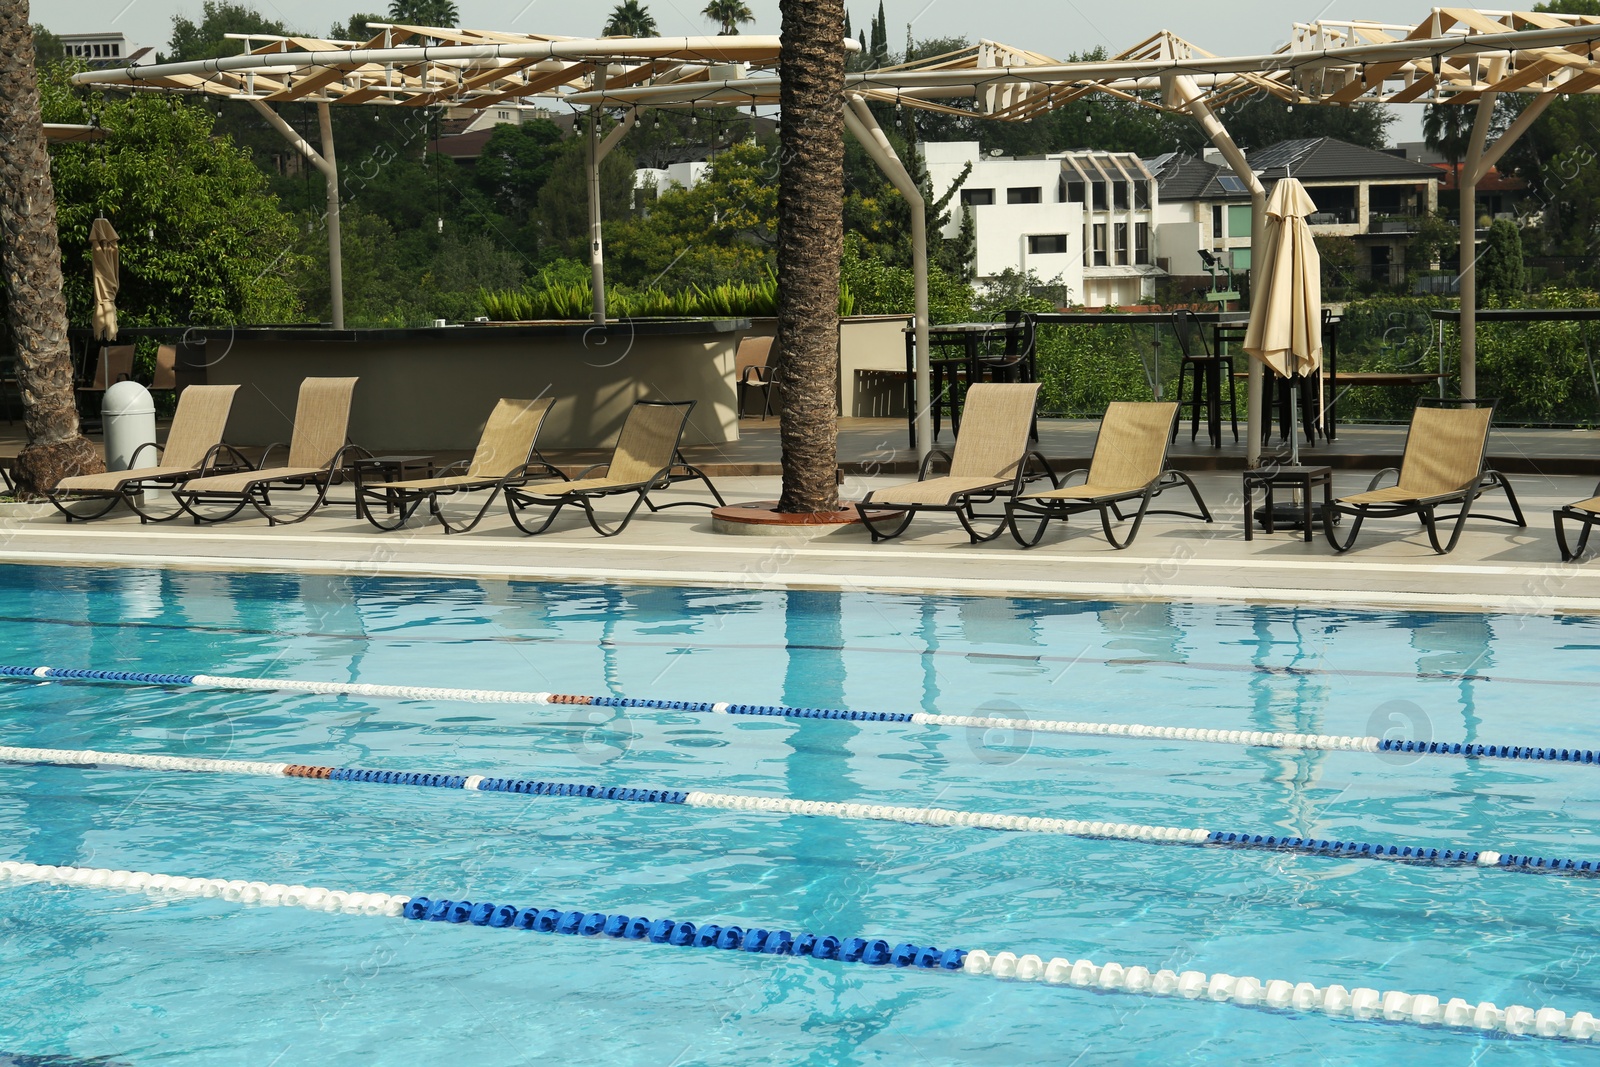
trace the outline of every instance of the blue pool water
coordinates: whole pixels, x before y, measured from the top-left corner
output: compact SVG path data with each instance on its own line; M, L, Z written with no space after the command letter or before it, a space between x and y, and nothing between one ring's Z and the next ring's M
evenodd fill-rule
M595 801L127 770L0 765L0 858L664 916L1245 975L1600 1012L1597 880ZM9 663L955 713L991 710L1034 717L1600 748L1600 619L1173 605L0 567L0 645ZM1581 1063L1600 1059L1594 1048L977 978L192 900L164 901L114 891L25 885L0 888L0 1054L166 1064L698 1063ZM571 707L532 707L0 681L0 744L182 754L910 804L1599 859L1600 767L1319 752Z

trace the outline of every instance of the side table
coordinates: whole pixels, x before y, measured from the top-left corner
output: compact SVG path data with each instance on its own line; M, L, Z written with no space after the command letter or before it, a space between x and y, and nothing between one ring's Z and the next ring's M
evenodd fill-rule
M434 471L434 457L430 455L389 455L355 459L352 463L355 480L356 513L358 519L368 518L367 486L369 474L380 476L384 483L433 477ZM396 502L391 494L383 491L379 482L372 491L374 495L383 492L386 511L391 514L395 510Z
M1276 488L1298 489L1302 494L1303 514L1300 520L1304 530L1304 540L1310 542L1313 538L1313 507L1311 501L1312 489L1320 485L1322 489L1323 515L1327 516L1332 500L1332 468L1327 466L1269 466L1243 472L1245 540L1253 540L1254 524L1254 491L1259 488L1265 491L1265 514L1263 528L1266 533L1275 533L1274 494Z

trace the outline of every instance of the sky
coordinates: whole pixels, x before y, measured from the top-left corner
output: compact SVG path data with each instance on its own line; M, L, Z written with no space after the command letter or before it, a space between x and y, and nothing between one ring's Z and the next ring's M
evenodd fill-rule
M902 50L908 24L916 38L951 37L986 38L1060 58L1102 46L1115 55L1164 28L1217 55L1267 53L1286 41L1293 23L1325 19L1375 19L1413 24L1424 18L1435 4L1408 0L1230 0L1222 4L1191 0L1006 0L985 4L964 0L883 0L893 49ZM35 0L33 17L56 33L122 31L133 46L165 46L175 14L198 19L202 0ZM597 34L613 4L604 0L457 0L463 27L582 36ZM297 29L325 35L332 22L362 10L384 10L387 0L247 0L265 15ZM665 36L715 32L701 14L702 0L644 0ZM1392 140L1419 140L1421 106L1407 105L1394 109L1400 120L1389 128ZM757 20L745 32L778 33L778 0L746 0ZM865 28L877 10L877 0L846 0L855 27Z

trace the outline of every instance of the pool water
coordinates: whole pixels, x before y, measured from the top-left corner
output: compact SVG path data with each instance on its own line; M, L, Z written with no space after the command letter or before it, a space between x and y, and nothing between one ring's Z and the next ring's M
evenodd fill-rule
M136 770L0 765L0 858L648 915L1274 978L1600 1012L1595 879L571 799ZM1600 619L762 591L0 567L0 643L6 663L930 712L1599 748ZM0 885L0 1054L136 1064L731 1063L1581 1063L1600 1057L1585 1046L864 966L61 887ZM1600 859L1600 767L1231 746L598 708L489 705L6 680L0 683L0 744L166 753L943 807Z

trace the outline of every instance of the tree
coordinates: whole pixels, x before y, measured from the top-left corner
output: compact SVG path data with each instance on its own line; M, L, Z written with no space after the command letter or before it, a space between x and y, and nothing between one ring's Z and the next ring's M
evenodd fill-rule
M214 116L205 107L143 93L89 100L75 93L64 68L48 72L42 87L47 122L87 123L92 109L108 136L101 144L65 144L55 147L53 165L68 307L74 321L87 324L92 304L88 234L94 216L103 211L122 235L119 317L130 326L176 326L293 321L299 306L293 280L303 261L290 251L295 243L295 221L267 190L267 179L243 150L213 133Z
M784 352L778 383L783 405L780 426L783 486L779 510L794 513L826 512L837 509L837 342L841 260L843 252L843 127L841 104L844 85L843 0L780 0L782 43L780 52L781 158L778 199L778 332Z
M777 227L777 191L771 180L775 153L753 142L737 144L722 152L694 189L670 188L659 195L646 217L617 223L606 236L609 272L622 283L679 290L694 285L711 288L724 281L762 282L771 266Z
M457 7L453 0L391 0L389 7L389 19L395 22L416 26L446 28L455 28L460 21Z
M65 49L59 37L40 24L34 24L32 28L35 65L36 69L52 63L63 61L66 57Z
M1478 286L1483 293L1494 296L1503 302L1515 304L1525 291L1527 279L1520 229L1515 221L1508 219L1497 219L1490 226L1477 266Z
M228 0L203 0L201 21L195 22L181 15L174 16L167 54L161 57L164 61L183 62L243 54L245 42L226 38L226 34L248 34L283 35L289 32L283 23L267 19L251 7Z
M81 433L76 409L54 192L33 55L34 48L26 0L0 0L0 143L7 147L0 155L0 270L4 273L7 323L17 361L17 377L23 400L27 442L15 461L14 480L19 493L34 494L52 488L64 477L101 471L105 464Z
M754 16L749 7L738 0L711 0L701 12L704 17L720 24L720 35L738 35L740 24L748 24L754 22Z
M587 180L587 137L580 136L566 139L548 177L538 194L537 213L539 240L538 257L541 262L556 258L588 259L589 227ZM601 219L619 220L626 217L631 210L633 197L634 162L619 146L600 163Z
M1467 152L1476 114L1476 109L1457 105L1431 104L1424 107L1422 130L1425 144L1431 149L1443 156L1451 165L1452 172L1457 173Z
M618 36L646 38L659 36L658 26L653 16L638 0L625 0L614 8L608 21L602 31L602 36Z
M329 39L336 40L367 42L375 36L375 31L367 29L367 23L385 23L390 20L381 14L369 13L356 13L343 22L335 22L329 30Z

